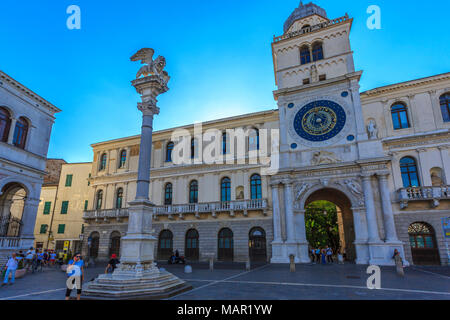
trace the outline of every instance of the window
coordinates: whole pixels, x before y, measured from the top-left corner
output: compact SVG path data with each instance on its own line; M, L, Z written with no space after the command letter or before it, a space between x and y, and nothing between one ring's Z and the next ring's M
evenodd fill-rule
M307 64L311 62L311 55L310 50L308 46L303 46L300 50L300 55L301 65Z
M324 74L319 76L319 81L325 81L326 79L326 75Z
M191 182L189 188L189 203L193 204L194 203L198 203L198 182L195 180Z
M66 187L70 187L72 186L72 182L73 176L71 173L70 175L66 175L66 180L65 185Z
M172 162L172 153L174 148L174 144L173 142L169 142L167 145L166 156L166 162Z
M221 201L224 202L231 201L231 180L227 177L226 177L221 180Z
M310 83L310 79L309 78L305 78L304 80L303 78L303 85L311 84Z
M99 170L101 171L106 169L107 160L107 156L105 152L101 157Z
M391 111L394 130L404 129L410 127L407 111L407 107L403 104L401 103L397 103L392 106Z
M99 210L102 208L103 192L102 190L99 190L97 193L96 209Z
M26 119L22 117L21 117L17 120L13 138L13 144L17 147L23 149L25 148L26 138L27 140L28 129L29 125Z
M172 201L173 187L171 183L167 183L165 187L164 198L164 204L167 205L171 205L172 203Z
M416 187L420 186L417 167L415 159L411 157L405 157L400 160L401 175L402 175L403 184L405 188L412 187Z
M57 233L60 234L64 234L65 232L65 224L60 224L58 225L58 229Z
M261 176L257 174L255 174L251 176L251 199L253 200L262 198L261 183Z
M51 206L51 202L45 202L44 207L43 214L46 215L50 214Z
M450 122L450 92L443 94L440 98L440 103L443 120L445 122Z
M42 224L40 228L40 234L45 234L47 233L48 225L46 224Z
M120 188L117 190L116 199L116 209L118 209L122 208L123 196L123 190L124 189Z
M126 163L127 154L126 150L122 150L120 154L119 168L124 168Z
M0 141L4 142L8 142L8 138L11 124L11 120L9 112L5 109L4 108L0 108Z
M324 57L322 43L315 43L313 46L312 51L313 61L316 61L324 59Z
M85 200L84 207L85 212L88 208L88 200Z
M191 139L191 159L194 159L195 157L196 143L196 139L192 138L194 139Z
M259 130L257 129L252 128L250 131L248 140L249 144L249 151L258 150L259 150Z
M410 240L410 244L412 248L435 248L434 230L431 226L426 223L421 222L417 222L410 225L408 229L408 232Z
M222 154L224 154L224 155L228 153L228 149L229 149L227 145L227 134L225 131L222 135Z
M199 256L199 235L198 231L194 229L190 229L186 234L185 241L185 255L187 259L192 260L198 260Z
M171 231L169 230L162 230L159 236L158 247L158 259L163 260L164 260L170 257L173 251L173 235Z
M67 214L68 211L69 201L62 201L61 210L61 214Z
M230 229L226 228L220 230L218 237L218 260L221 261L232 261L233 259L234 244L233 243L233 233Z

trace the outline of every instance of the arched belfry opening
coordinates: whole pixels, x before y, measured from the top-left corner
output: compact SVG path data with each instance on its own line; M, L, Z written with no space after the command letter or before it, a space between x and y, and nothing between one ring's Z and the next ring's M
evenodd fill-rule
M316 191L309 195L304 204L305 212L305 219L306 237L311 248L324 248L328 246L332 248L336 255L338 251L342 253L346 261L354 262L356 259L356 252L354 243L355 239L355 232L353 215L351 202L345 193L333 188L325 188Z

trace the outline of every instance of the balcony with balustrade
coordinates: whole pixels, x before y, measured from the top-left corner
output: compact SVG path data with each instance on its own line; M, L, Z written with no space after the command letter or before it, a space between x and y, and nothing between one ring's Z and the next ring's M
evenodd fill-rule
M450 200L450 186L435 186L431 187L418 187L402 188L397 191L401 209L407 209L409 202L425 201L429 201L433 209L439 206L442 200Z
M154 207L153 217L155 221L162 217L166 217L170 220L174 220L177 218L183 220L187 214L193 214L196 219L200 219L200 214L210 214L215 219L219 213L228 213L231 217L235 217L238 212L242 213L244 217L248 217L249 211L260 211L263 215L267 215L268 207L267 199L257 199L255 200L239 200L227 202L213 202L193 204L166 205ZM110 209L85 211L82 218L87 221L103 222L107 222L115 219L120 222L124 217L128 217L128 211L127 207L122 209Z

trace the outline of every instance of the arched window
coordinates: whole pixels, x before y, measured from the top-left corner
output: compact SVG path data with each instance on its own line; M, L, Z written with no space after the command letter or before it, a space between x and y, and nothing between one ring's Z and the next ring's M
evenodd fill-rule
M8 138L11 124L11 118L9 113L6 109L2 108L0 108L0 141L4 142L8 142Z
M122 150L120 153L119 169L120 168L124 168L126 163L127 156L127 152L126 150Z
M172 162L172 153L174 148L174 144L173 142L169 142L167 145L166 154L166 162Z
M120 256L120 244L121 236L120 232L116 231L113 231L110 236L110 241L109 256L110 258L112 254L116 254L119 258Z
M409 120L407 112L407 106L402 103L395 103L391 108L392 119L394 128L394 130L409 128L410 126Z
M173 235L171 231L169 230L162 230L159 236L158 247L158 259L163 260L167 259L172 255L173 249Z
M198 231L194 229L190 229L186 234L185 245L185 257L191 260L198 260L199 258L199 235Z
M311 62L311 55L309 46L305 45L306 46L301 47L300 51L301 65L303 65Z
M257 174L253 174L255 175L252 175L250 180L251 184L251 199L253 200L262 198L261 183L261 176Z
M221 180L221 201L224 202L231 201L231 180L227 177L226 177Z
M249 143L249 151L259 150L259 130L254 128L251 128L249 132L248 145Z
M445 122L450 122L450 92L443 94L440 98L440 103L443 120Z
M318 42L314 44L313 43L312 51L313 61L316 61L324 59L323 48L322 43Z
M106 153L103 153L100 159L100 163L99 170L101 171L106 169L107 160L107 156Z
M120 188L117 190L116 197L116 209L120 209L122 208L123 198L123 190L124 189Z
M98 257L99 245L100 235L98 232L94 232L90 234L91 242L89 246L89 257L96 258Z
M17 121L16 124L13 139L13 145L24 150L27 137L29 127L28 122L24 117L20 117Z
M171 183L167 183L165 186L164 197L164 204L166 205L170 205L172 204L173 186Z
M99 210L102 208L103 194L103 190L99 190L97 193L96 205L96 209Z
M432 226L424 222L415 222L409 226L408 231L413 263L417 265L440 265L440 258L436 240L435 236L435 232Z
M234 244L233 241L233 233L229 228L225 228L220 230L218 237L218 260L223 261L232 261L233 259Z
M418 175L417 165L415 159L411 157L405 157L400 160L401 175L402 175L403 184L405 188L412 187L416 187L420 186Z
M198 182L195 180L191 182L189 188L189 203L194 204L194 203L198 203Z
M223 132L222 137L222 154L227 154L229 150L227 142L227 133L225 132Z
M255 227L250 230L249 235L249 256L252 261L267 261L266 243L266 235L264 229L259 227Z
M311 26L307 24L308 25L304 25L301 29L301 30L305 30L310 28Z

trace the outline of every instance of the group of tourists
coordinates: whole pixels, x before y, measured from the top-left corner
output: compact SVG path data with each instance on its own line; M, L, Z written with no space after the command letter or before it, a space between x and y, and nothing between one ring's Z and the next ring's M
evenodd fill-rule
M321 247L315 248L311 248L310 253L311 259L314 264L322 264L333 263L333 250L328 246L324 247L326 248L319 248Z
M180 264L178 263L185 264L186 262L184 256L180 256L179 252L177 249L174 253L173 251L172 254L168 261L169 264Z

